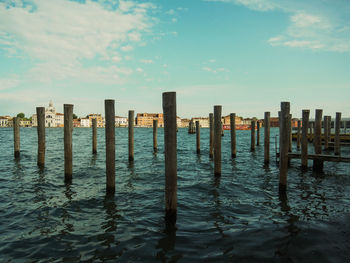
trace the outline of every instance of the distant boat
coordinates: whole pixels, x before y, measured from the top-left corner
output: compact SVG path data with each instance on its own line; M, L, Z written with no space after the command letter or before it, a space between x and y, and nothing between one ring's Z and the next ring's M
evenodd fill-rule
M251 125L245 124L236 124L236 130L251 130ZM231 125L224 124L223 127L224 130L229 130L231 129L230 126ZM255 128L256 129L257 129L256 125Z

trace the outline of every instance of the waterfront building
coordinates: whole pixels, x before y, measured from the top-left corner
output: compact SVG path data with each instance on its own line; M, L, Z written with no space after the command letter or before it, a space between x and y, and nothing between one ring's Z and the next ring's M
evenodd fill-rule
M29 120L20 120L20 126L23 127L31 127L32 125L31 121Z
M102 116L101 114L90 114L86 117L89 118L90 122L91 123L92 123L92 119L96 119L97 121L97 127L104 127L105 125L105 120Z
M193 117L191 120L194 122L192 123L196 123L196 121L200 121L199 122L200 127L205 128L209 128L209 117Z
M186 128L190 126L189 125L190 119L184 118L185 119L181 119L181 126L178 127Z
M73 119L73 127L81 127L80 119Z
M63 127L64 125L64 114L60 113L57 113L52 101L50 100L48 108L45 108L45 127ZM32 116L32 126L35 127L37 126L37 116L38 115L34 114Z
M136 125L142 127L153 127L153 120L158 120L158 127L164 127L163 113L138 113L136 119Z
M62 113L56 113L56 119L55 117L56 121L55 119L56 123L56 127L64 127L64 114Z
M118 127L127 127L128 125L128 118L126 117L115 116L115 126Z
M228 125L230 125L230 115L225 115L227 116L222 117L222 120L223 124ZM244 123L243 122L243 118L236 115L235 120L236 125L246 124ZM250 118L249 120L251 120Z
M0 116L0 127L9 127L9 119L13 119L9 116Z
M182 122L180 117L178 115L176 119L177 121L177 126L178 128L183 126L181 126L182 124Z
M90 120L89 118L81 118L80 121L80 127L86 127L84 128L91 127Z

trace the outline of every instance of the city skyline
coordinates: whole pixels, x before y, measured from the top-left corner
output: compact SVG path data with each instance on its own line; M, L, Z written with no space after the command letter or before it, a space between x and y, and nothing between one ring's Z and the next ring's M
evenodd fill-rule
M264 111L270 111L272 116L277 116L281 101L290 101L293 117L301 118L301 109L309 109L313 118L316 108L324 109L324 115L335 117L335 111L342 112L342 116L350 117L350 107L348 100L350 93L350 20L350 3L344 0L306 1L249 0L137 1L119 1L101 0L95 1L41 0L0 2L0 115L14 115L23 111L27 117L36 112L34 107L45 106L52 99L58 112L63 112L63 103L74 104L74 113L81 117L92 112L104 114L104 99L116 99L116 115L125 116L130 109L140 112L162 112L162 91L177 91L177 115L186 118L197 116L206 116L213 111L213 105L223 105L223 116L233 112L240 116L263 118Z

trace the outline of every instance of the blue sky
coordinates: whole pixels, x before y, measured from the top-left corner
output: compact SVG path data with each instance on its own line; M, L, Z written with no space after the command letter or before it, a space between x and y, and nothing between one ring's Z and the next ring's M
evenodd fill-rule
M126 116L129 109L133 109L137 112L162 112L162 91L177 91L177 112L180 117L207 116L213 109L213 105L223 105L223 114L234 112L241 116L263 118L264 111L271 111L271 116L276 116L281 101L290 101L293 115L300 118L302 109L310 109L312 117L316 108L324 109L324 114L335 116L336 111L342 112L344 116L350 116L350 0L202 0L126 1L98 0L94 1L42 0L0 0L0 115L14 115L22 111L28 116L35 113L35 107L48 105L49 100L53 100L57 110L63 112L63 103L73 103L76 115L83 116L92 113L104 113L104 99L116 99L116 114Z

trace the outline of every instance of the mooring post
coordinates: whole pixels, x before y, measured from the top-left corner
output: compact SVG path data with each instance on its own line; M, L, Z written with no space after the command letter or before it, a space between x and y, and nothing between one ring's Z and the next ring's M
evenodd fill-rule
M134 110L129 110L128 115L128 144L129 162L135 161L134 160Z
M264 117L264 163L267 164L269 163L270 153L270 112L265 112Z
M308 161L308 136L309 118L310 110L302 110L302 130L301 149L301 165L302 169L307 169Z
M257 128L257 139L256 137L257 141L256 139L256 145L259 146L260 144L260 122L258 121L256 122Z
M255 126L256 122L257 121L253 120L251 122L251 151L255 151Z
M158 121L159 120L155 119L153 121L153 149L154 153L157 153L157 135Z
M196 121L196 150L197 154L200 154L200 126L199 121Z
M323 131L324 146L324 150L328 150L329 147L328 142L329 142L328 139L329 138L328 131L328 116L325 115L324 118L323 125L323 129L324 133Z
M166 213L165 218L167 223L174 224L176 223L177 207L177 144L176 121L176 92L163 92L163 103L164 125L164 141L165 163L165 195Z
M335 155L340 155L340 126L341 116L341 112L336 112L335 129L335 139L334 143L335 143L334 149Z
M231 156L232 158L236 158L236 122L235 124L236 115L235 113L231 113L230 116L230 123L231 141Z
M111 99L107 99L105 102L105 133L106 155L106 190L107 194L113 194L115 191L115 101Z
M94 118L92 120L92 153L95 154L97 153L97 120L98 119Z
M279 188L279 192L281 193L285 193L287 188L287 175L288 165L289 135L289 126L290 120L289 122L290 114L290 103L288 102L281 102L281 115L280 126L281 124L280 131L281 136L280 155L280 169Z
M331 142L331 134L332 130L331 129L331 125L332 121L331 116L328 116L327 126L328 134L328 142Z
M217 176L221 176L221 139L222 133L221 135L222 129L221 114L222 110L222 106L220 105L215 105L214 108L214 175Z
M38 144L38 148L37 165L40 167L44 167L45 165L45 139L45 107L38 107L36 108L37 118L37 126Z
M313 140L313 133L314 123L310 122L309 123L309 129L310 127L309 132L309 137L310 135L309 140L311 143Z
M321 154L322 152L321 134L322 130L322 109L316 109L315 116L314 142L314 146L315 154ZM313 163L313 170L318 171L322 171L323 167L323 161L319 160L314 160Z
M288 123L289 139L289 145L288 152L292 152L292 122L291 124L292 118L292 114L289 115Z
M20 156L20 118L18 117L13 117L13 125L14 143L14 155L15 159L19 158Z
M213 148L214 142L214 122L213 113L210 113L209 116L209 157L212 158L213 158L214 146Z
M300 151L301 133L301 122L299 119L297 122L297 151Z
M72 180L72 142L73 122L73 105L71 104L64 104L64 161L65 167L64 172L65 170L65 182L71 182Z

